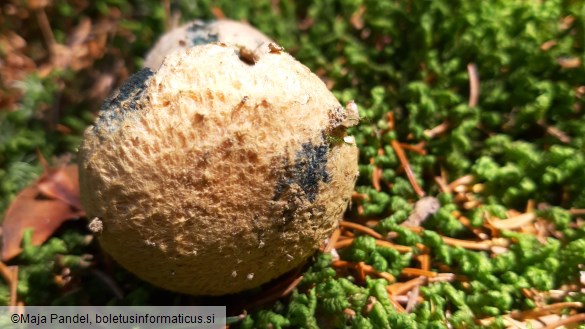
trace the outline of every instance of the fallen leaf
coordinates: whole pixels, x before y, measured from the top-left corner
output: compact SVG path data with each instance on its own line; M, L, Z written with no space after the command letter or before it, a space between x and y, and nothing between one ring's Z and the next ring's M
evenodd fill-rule
M77 166L74 164L56 168L49 168L37 182L37 186L39 190L45 197L57 199L62 201L76 210L81 210L82 208L80 200L80 195L78 181L78 173Z
M78 173L76 165L62 165L52 168L48 167L42 158L41 162L45 165L45 172L34 185L22 190L9 207L2 225L2 260L6 261L22 253L21 244L23 234L28 228L33 229L32 245L41 245L66 221L84 216L79 196Z

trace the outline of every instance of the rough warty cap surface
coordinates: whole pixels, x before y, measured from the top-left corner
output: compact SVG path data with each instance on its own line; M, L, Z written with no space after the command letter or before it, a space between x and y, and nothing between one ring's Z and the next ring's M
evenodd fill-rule
M95 125L87 128L80 150L80 184L83 203L89 217L101 222L99 236L102 247L127 269L151 283L170 290L197 295L218 295L238 292L258 286L298 266L314 253L336 226L350 200L357 173L357 147L343 139L352 111L342 107L320 79L292 57L273 44L261 46L252 58L244 58L238 49L224 44L209 44L171 53L156 73L146 68L133 76L105 102Z
M197 45L201 45L216 42L222 42L244 47L253 50L263 43L268 43L273 42L270 38L250 25L236 21L225 19L207 22L200 20L195 20L169 31L163 35L145 57L144 66L156 70L168 54L176 50L189 48Z

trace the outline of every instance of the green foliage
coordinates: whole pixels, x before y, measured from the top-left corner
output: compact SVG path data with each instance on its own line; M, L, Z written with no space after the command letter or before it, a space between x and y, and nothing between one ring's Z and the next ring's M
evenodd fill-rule
M522 289L550 290L577 280L585 260L585 231L567 208L585 208L585 135L584 96L580 90L585 72L583 65L571 69L558 63L567 58L585 59L585 4L578 1L466 1L462 0L410 1L340 0L298 1L256 1L235 4L229 0L199 1L172 1L171 9L181 14L181 21L213 18L211 7L217 7L229 18L249 21L329 82L341 102L356 100L362 124L349 130L360 148L357 192L367 195L364 201L356 201L349 216L362 220L383 218L375 229L382 234L396 233L395 243L413 246L422 243L429 248L433 266L444 265L467 278L468 283L435 283L419 287L425 301L408 314L396 313L385 290L386 280L368 277L365 284L350 276L341 277L331 265L331 255L316 255L298 287L286 301L248 314L238 325L242 328L333 327L346 328L474 328L477 317L497 316L490 328L505 328L500 314L535 307L534 301L521 294ZM47 157L75 151L84 128L91 122L100 102L85 96L98 72L110 72L113 66L122 65L129 74L140 68L143 56L165 27L165 11L160 1L132 2L101 0L85 3L59 1L47 8L57 42L66 42L69 30L87 16L93 20L114 18L117 30L108 40L108 51L87 71L56 71L45 77L30 73L14 84L23 94L15 111L0 110L0 212L4 212L15 194L37 177L41 170L35 153L37 149ZM146 304L183 302L176 294L162 292L118 268L110 272L128 293L119 299L97 274L85 270L85 254L99 254L78 230L60 233L41 246L33 247L27 234L19 258L19 294L26 304L70 304L82 301L97 304ZM529 199L539 205L537 215L548 220L557 238L540 239L528 234L506 231L503 236L513 241L506 251L490 257L485 251L473 251L446 245L440 235L466 239L473 235L452 212L457 209L453 195L439 192L433 177L442 176L443 169L449 181L470 173L485 189L477 194L483 205L465 212L473 227L481 227L488 214L505 220L509 208L524 209ZM409 143L425 142L426 155L406 152L415 178L427 193L438 197L442 208L425 221L419 235L399 225L409 217L417 197L390 142ZM377 246L373 238L359 235L351 246L339 251L342 259L371 265L377 270L398 276L404 267L413 265L413 253L402 254L391 248ZM87 292L63 293L53 280L61 265L71 270ZM19 21L9 18L0 30L22 31L31 50L44 49L43 41ZM479 101L471 105L468 68L473 63L479 76ZM383 170L379 192L372 185L372 176L377 168ZM8 303L8 287L0 284L0 304ZM426 132L444 123L447 131L431 137ZM390 130L386 114L394 113L394 130ZM65 135L55 129L57 123L72 131ZM364 312L372 296L376 301L369 312ZM540 47L551 39L555 44L547 50ZM566 299L585 301L582 293ZM40 64L46 54L33 57Z

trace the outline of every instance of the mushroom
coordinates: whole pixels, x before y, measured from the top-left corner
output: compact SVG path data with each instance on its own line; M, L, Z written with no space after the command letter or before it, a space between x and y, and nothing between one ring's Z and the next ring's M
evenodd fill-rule
M357 163L358 151L355 143L347 143L346 129L355 118L355 104L343 107L318 77L275 44L262 44L253 54L254 61L247 60L239 47L215 43L180 50L169 54L155 73L147 67L134 75L105 102L95 123L86 130L79 154L81 198L89 219L93 218L100 244L117 262L146 281L169 290L196 295L224 295L257 287L297 267L309 258L337 226L350 200L358 170Z
M200 20L195 20L172 30L163 35L145 57L144 67L150 68L154 70L158 69L166 55L173 51L193 47L193 46L215 42L220 42L227 43L253 50L257 48L260 44L273 42L271 39L250 25L227 19L207 22Z

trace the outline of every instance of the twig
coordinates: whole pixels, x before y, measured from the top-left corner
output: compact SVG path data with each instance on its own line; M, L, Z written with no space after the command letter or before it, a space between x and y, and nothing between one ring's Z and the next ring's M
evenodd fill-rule
M472 175L465 175L455 180L449 184L449 188L452 190L461 185L467 185L472 183L475 179L476 178Z
M477 67L475 64L471 63L467 65L467 69L469 77L470 95L468 105L469 107L473 107L477 106L478 101L479 97L479 79L478 74Z
M382 168L375 166L372 173L372 185L377 192L380 192L381 190L380 179L381 181L382 175Z
M548 314L560 311L567 308L580 308L584 305L580 302L561 302L557 303L543 306L537 309L519 312L513 312L509 315L515 319L519 319L536 318Z
M426 271L421 269L415 268L403 268L401 274L409 276L423 276L431 278L437 276L437 272L430 271Z
M0 260L0 274L4 279L6 281L7 285L10 285L13 278L12 273L9 267L2 262Z
M489 224L498 229L503 230L507 230L516 229L521 227L533 221L536 217L535 213L529 212L531 213L526 213L506 219L502 220L496 220L488 219Z
M402 283L396 283L386 287L387 292L391 295L402 295L414 288L416 286L418 286L424 284L427 280L426 278L421 276Z
M428 138L433 138L441 134L442 134L448 130L450 126L448 121L445 121L443 122L437 126L429 130L425 130L424 133Z
M334 230L334 231L330 237L323 251L323 253L330 253L339 239L339 238L341 234L341 230L338 228Z
M221 8L215 6L211 8L211 11L216 20L221 20L225 19L225 15Z
M357 201L368 200L369 198L367 194L361 193L353 192L351 197L352 199L352 201Z
M424 270L430 270L430 255L428 254L420 254L422 255L418 255L417 257L421 265L421 269Z
M391 248L403 253L411 252L412 248L407 246L397 245L387 241L380 240L376 240L376 245L378 246ZM355 238L348 238L350 239L346 239L338 241L335 245L335 249L341 249L349 246L353 243L354 239Z
M392 112L387 112L386 116L386 120L388 124L388 130L392 131L393 130L395 129L395 120L394 113Z
M572 208L568 210L571 215L577 215L575 216L581 215L585 215L585 209L582 209Z
M414 174L407 158L399 142L392 139L391 144L402 165L413 188L416 194L420 197L424 197L425 193L418 184Z
M410 291L409 296L409 297L405 310L408 314L409 313L416 307L418 299L420 292L419 285L417 285Z
M435 178L435 182L436 182L438 186L440 191L444 193L451 193L451 190L446 182L443 177L439 176L436 176Z
M414 145L405 143L400 143L403 149L417 153L421 155L426 155L427 153L426 149L423 147L425 147L425 143L426 142L422 141Z
M341 221L338 226L342 227L352 229L359 232L367 234L377 239L381 239L383 238L381 234L370 228L363 225L361 225L357 223L346 221Z
M18 298L17 297L18 277L18 266L10 266L9 269L11 270L12 274L12 279L10 282L10 297L9 306L18 306L17 302Z
M491 249L492 245L491 241L471 241L458 239L442 236L443 241L448 245L453 246L458 246L466 249L475 250L480 250L487 251Z
M43 8L38 8L40 9L35 10L36 17L42 33L46 43L49 51L52 57L56 55L55 46L57 44L48 18L46 13Z
M544 329L551 329L558 328L565 325L573 323L577 323L580 322L585 321L585 313L580 313L582 314L579 314L562 319L552 324L550 324L543 328Z
M364 262L354 263L342 260L336 260L331 263L331 266L337 268L353 268L357 270L362 280L365 280L365 275L371 274L384 279L391 283L395 282L395 279L393 275L387 272L380 272L376 270L373 266L365 264Z

